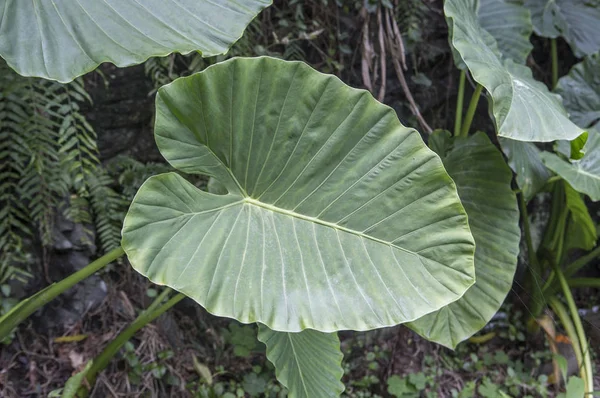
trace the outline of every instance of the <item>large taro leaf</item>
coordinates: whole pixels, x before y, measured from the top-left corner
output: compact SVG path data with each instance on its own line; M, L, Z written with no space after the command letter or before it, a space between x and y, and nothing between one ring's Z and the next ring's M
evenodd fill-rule
M520 3L513 0L479 0L478 17L481 27L491 34L497 42L498 49L504 58L512 59L515 63L525 64L527 58L533 47L529 39L533 31L533 27L529 10Z
M453 184L439 158L425 146L417 132L401 125L392 109L377 102L368 92L347 87L336 77L318 73L304 64L265 57L225 61L190 77L179 79L158 91L155 136L160 152L176 168L187 173L202 173L218 179L229 194L216 195L201 191L173 172L149 178L139 190L125 219L122 244L134 268L156 283L169 285L194 299L212 313L246 322L260 322L277 331L297 332L307 328L328 332L343 329L365 330L410 321L458 299L473 282L473 244L465 214Z
M340 342L336 333L325 333L309 329L296 333L276 332L269 329L263 325L259 325L258 339L267 346L266 356L275 366L277 379L288 389L290 398L337 397L344 391L344 385L340 381L344 373L341 363L343 356L340 350Z
M520 242L519 213L515 195L511 188L512 174L501 154L484 133L480 132L471 137L454 139L452 148L447 154L441 154L444 165L457 186L458 192L469 218L469 224L476 243L475 260L476 282L461 299L437 311L408 324L409 327L426 338L448 347L453 348L460 342L474 334L486 324L498 310L510 290L517 263Z
M479 0L476 9L477 20L481 27L485 30L495 39L497 47L498 54L504 58L511 59L515 62L521 64L525 64L527 58L533 47L529 39L533 30L530 14L529 10L519 3L511 0ZM468 68L455 48L451 46L456 66L461 70ZM452 25L449 24L450 31L452 32Z
M535 31L540 36L552 38L563 36L570 45L576 56L582 57L600 50L600 36L597 29L600 24L600 0L525 0L525 6L530 9Z
M205 57L226 53L233 43L240 38L247 24L265 7L271 4L270 0L55 0L0 0L0 54L20 75L41 77L66 82L94 69L103 62L111 62L118 66L125 66L140 63L152 56L163 56L173 52L188 53L199 49Z
M532 199L544 186L548 180L553 175L551 171L546 168L540 156L542 151L533 143L513 140L506 138L500 137L499 142L502 149L508 159L508 163L511 168L516 174L516 181L523 194L526 201Z
M552 94L542 83L535 80L527 67L515 63L510 59L503 60L496 41L493 36L482 27L477 16L477 0L447 0L444 6L445 14L451 29L451 42L469 69L474 79L490 93L493 101L492 108L498 135L522 141L537 141L542 142L563 139L571 140L580 135L583 131L569 120L558 95Z
M574 189L589 196L594 201L600 200L600 133L594 130L589 130L588 139L583 149L584 155L580 160L573 160L569 162L555 154L547 152L540 154L545 165L550 169L566 180Z

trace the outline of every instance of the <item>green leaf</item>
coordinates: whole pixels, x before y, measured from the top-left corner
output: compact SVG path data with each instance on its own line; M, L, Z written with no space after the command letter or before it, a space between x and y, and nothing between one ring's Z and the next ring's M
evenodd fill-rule
M408 378L411 384L419 391L423 391L425 388L427 384L427 379L423 372L419 372L417 373L412 373L408 375Z
M83 370L70 377L66 382L62 394L62 398L75 398L77 395L78 390L79 390L83 383L84 379L91 368L93 363L90 359Z
M428 145L430 148L432 150L442 158L444 158L447 152L451 149L452 143L452 135L449 131L445 130L435 130L428 136Z
M266 391L267 382L263 377L259 377L256 373L250 373L246 375L245 374L242 384L244 391L252 397L258 396Z
M557 395L557 398L578 398L585 397L585 385L584 381L580 378L576 376L571 376L568 381L566 388L566 393L561 393Z
M264 8L271 4L271 0L193 0L145 1L49 0L0 0L0 54L12 68L22 75L39 77L66 82L95 69L100 63L109 62L121 67L140 63L153 56L164 56L173 52L187 53L198 50L206 57L226 53L231 45L239 39L248 23Z
M196 356L192 354L193 364L194 369L199 376L203 379L205 380L208 385L212 385L213 383L213 377L209 367L203 363L199 362L199 361Z
M589 135L587 131L578 137L571 141L570 142L570 151L569 155L571 160L577 160L582 159L585 153L584 148L586 143Z
M600 50L600 35L598 35L598 27L600 23L600 0L525 0L525 6L530 9L535 32L540 36L552 38L563 36L569 44L577 57L582 57Z
M190 296L213 314L234 318L244 323L261 322L273 330L295 332L310 328L326 332L346 329L366 330L410 321L460 298L473 282L473 243L464 211L453 184L439 158L425 146L418 133L401 125L392 109L377 102L367 91L349 88L334 76L321 74L304 64L266 57L229 60L166 86L158 91L155 136L160 152L176 168L184 172L206 174L220 181L229 194L216 195L201 191L174 172L152 177L140 188L125 219L122 244L134 268L154 282L167 285Z
M500 387L487 378L486 378L480 386L479 385L478 391L481 397L486 398L502 398Z
M511 168L516 174L516 180L517 184L522 191L526 201L532 199L544 186L553 173L547 169L541 159L540 155L541 151L534 143L518 141L500 137L499 142L502 149L508 159L508 163Z
M555 91L562 96L565 107L568 111L572 120L577 124L585 128L591 127L592 128L600 122L600 54L596 53L587 57L581 62L577 64L570 70L569 74L560 78Z
M497 47L498 55L507 59L511 59L515 62L521 64L525 64L527 58L533 47L529 41L533 28L529 10L519 3L509 0L479 0L475 7L478 24L495 39ZM452 53L457 67L462 70L467 68L461 56L455 48L451 45ZM453 25L449 24L450 41L452 39Z
M428 339L453 349L458 343L473 335L488 322L500 307L511 287L516 268L520 242L519 213L515 195L511 188L512 174L501 154L484 133L480 132L466 139L464 138L454 139L453 149L442 159L447 170L457 185L458 192L469 218L469 224L476 243L475 259L476 275L476 282L461 299L437 311L427 315L407 325L407 326Z
M220 333L224 337L226 342L234 347L234 355L242 357L249 357L252 352L256 347L258 343L256 337L256 332L253 326L240 325L234 322L230 322L228 330L224 329Z
M572 188L569 184L565 184L566 205L570 212L570 217L565 238L565 250L576 248L587 250L591 250L595 246L597 239L596 227L594 222L589 213L587 206L579 193Z
M419 397L419 392L415 386L408 382L408 380L397 375L392 375L387 381L388 386L387 389L388 393L393 396L398 398Z
M587 195L594 201L600 200L600 133L590 129L587 142L583 150L585 154L582 159L569 162L552 153L545 152L540 155L545 165L564 179L576 190Z
M591 128L588 133L571 142L569 150L566 142L558 142L558 151L573 159L571 163L551 154L546 155L545 161L550 168L570 183L577 191L587 194L595 201L600 200L600 135L596 129L600 126L600 53L585 57L584 61L574 66L567 76L562 77L559 81L556 90L563 98L566 107L573 121L582 126Z
M568 368L568 360L562 355L557 353L552 355L553 360L555 361L560 371L561 377L562 375L562 380L567 380Z
M468 67L474 79L484 87L492 96L492 109L498 135L522 141L538 141L543 142L564 139L570 140L580 135L583 131L569 120L558 95L549 92L546 86L534 79L529 68L515 63L509 59L503 60L497 43L493 36L484 29L477 20L477 0L446 0L444 7L446 17L451 28L451 43L460 54L462 59Z
M340 342L336 333L324 333L308 329L298 333L289 333L273 331L263 325L259 325L258 339L267 346L267 358L275 365L277 378L289 391L289 397L293 398L308 397L339 397L344 390L344 385L340 381L344 373L341 364L343 356L340 350Z
M479 0L478 17L481 27L491 34L496 41L500 52L505 59L511 59L515 62L521 64L525 64L527 58L533 47L529 39L533 31L533 27L529 10L519 3L513 0Z

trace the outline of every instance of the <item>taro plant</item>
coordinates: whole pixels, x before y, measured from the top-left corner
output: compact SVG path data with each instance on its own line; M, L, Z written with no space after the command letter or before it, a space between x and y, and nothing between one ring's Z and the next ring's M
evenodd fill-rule
M173 167L185 173L210 176L209 191L199 189L176 172L150 177L137 192L123 224L122 245L77 273L23 301L0 320L0 339L45 302L125 253L134 268L156 284L167 286L151 305L65 388L65 396L86 395L83 379L92 386L97 375L136 331L187 296L213 314L259 325L258 339L265 343L278 378L292 397L335 397L343 392L339 330L361 331L404 323L426 338L452 348L487 324L510 291L516 267L520 238L519 218L523 218L531 282L545 284L536 290L540 302L548 301L563 323L576 347L587 394L593 390L590 354L570 288L579 285L597 285L597 281L571 279L575 272L598 254L596 250L565 268L566 253L573 247L592 249L597 237L580 191L597 201L599 186L597 115L598 56L589 57L557 85L571 114L565 110L562 98L533 77L525 62L531 49L529 38L534 27L527 7L508 1L447 0L444 9L450 31L450 42L461 77L454 133L438 129L428 137L429 149L416 131L403 126L392 109L379 103L368 92L348 87L334 76L325 75L300 62L289 62L267 57L230 59L158 89L156 101L155 139L161 153ZM0 53L18 72L66 82L108 60L122 66L174 51L201 51L204 56L225 52L266 1L172 1L168 5L137 2L21 2L0 0L2 14L0 29L10 40L0 41ZM546 186L553 190L555 210L540 249L533 247L525 203ZM488 97L496 134L471 133L472 119L482 94ZM467 76L474 82L473 95L463 118L463 100ZM543 152L530 141L556 142L556 153ZM74 20L96 21L92 29L80 32ZM511 185L513 167L520 190L518 202ZM555 294L560 291L567 299L568 311ZM508 21L519 28L506 33L504 26ZM581 104L581 85L590 96ZM493 138L497 134L508 165ZM60 60L72 56L72 65Z
M598 151L598 134L594 126L598 121L598 69L593 67L598 57L589 53L597 50L593 36L586 34L598 19L600 4L591 2L578 2L567 8L565 2L527 1L526 7L507 2L446 1L445 10L451 32L451 42L455 50L455 60L458 67L467 68L477 85L463 124L459 134L466 134L482 85L490 94L490 106L501 145L516 175L516 181L521 189L519 198L526 242L528 247L527 288L531 293L532 321L539 317L548 303L561 321L573 344L587 393L594 391L591 355L582 324L571 291L571 287L584 286L599 286L596 279L567 279L600 254L597 249L571 264L566 264L572 249L593 250L597 240L596 228L580 193L587 194L592 201L598 200L597 191L600 187L600 171L597 167ZM552 87L562 98L551 92L542 84L534 80L528 68L522 65L530 49L529 36L534 26L536 32L540 33L540 18L548 25L559 26L557 35L563 35L574 48L576 54L590 55L557 84L557 61L556 40L551 41ZM542 241L538 248L534 245L525 203L542 190L552 190L552 212ZM555 153L542 151L534 143L525 141L555 141ZM586 13L586 17L575 27L575 13ZM556 295L561 291L567 302L568 311ZM518 27L508 33L498 28L507 25ZM540 17L541 3L547 3ZM461 119L458 107L456 120ZM567 113L561 103L563 98ZM492 13L495 18L487 18Z

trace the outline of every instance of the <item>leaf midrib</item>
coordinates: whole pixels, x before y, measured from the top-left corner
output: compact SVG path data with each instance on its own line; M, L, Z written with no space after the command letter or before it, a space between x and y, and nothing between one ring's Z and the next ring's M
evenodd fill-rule
M396 245L391 242L386 241L353 229L347 228L335 223L328 222L318 218L307 216L303 214L284 209L274 206L268 204L249 197L243 197L242 199L219 207L208 210L197 212L191 212L187 214L205 214L225 210L225 209L239 205L250 204L277 213L329 227L338 230L357 236L364 239L368 239L405 252L422 258L422 256L405 248Z
M315 217L311 217L303 214L288 210L265 203L249 197L245 197L241 202L253 205L277 213L318 224L355 235L365 239L368 239L406 252L414 255L418 255L411 251L384 240L365 234L362 232L341 226L335 223L325 221Z

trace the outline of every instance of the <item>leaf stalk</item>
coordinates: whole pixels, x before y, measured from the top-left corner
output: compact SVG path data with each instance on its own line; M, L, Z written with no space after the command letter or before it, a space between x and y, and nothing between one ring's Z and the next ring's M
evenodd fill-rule
M472 123L473 118L475 114L476 110L483 87L481 84L477 84L477 85L472 95L462 127L460 136L467 137Z
M0 341L9 335L12 330L37 310L76 284L90 276L107 265L125 254L124 250L119 247L109 252L78 271L72 274L66 278L47 287L21 302L9 312L0 319Z
M460 74L459 83L458 93L456 107L455 119L454 132L454 136L456 137L460 136L462 120L463 109L466 74L465 70L461 70Z
M586 393L588 394L594 391L593 381L592 364L587 338L584 331L582 322L580 317L568 283L561 269L558 266L554 269L559 281L569 309L578 338L582 356L583 356L583 363L580 369L586 386Z
M86 378L90 386L94 385L98 373L104 370L123 345L138 331L161 315L180 301L186 297L183 293L178 293L163 304L164 299L168 297L172 292L172 288L166 288L153 302L148 308L144 311L122 332L94 359L91 367L87 373ZM79 390L79 396L87 396L90 390L84 387Z

